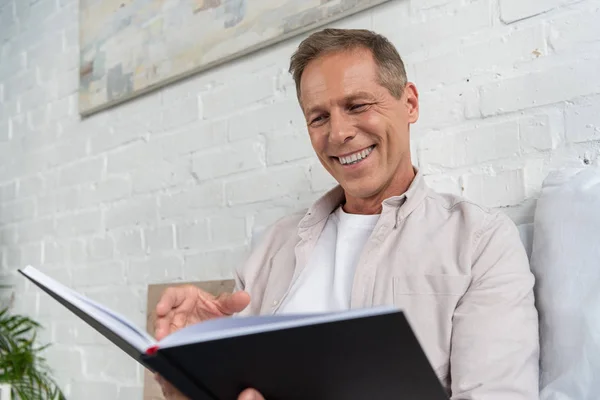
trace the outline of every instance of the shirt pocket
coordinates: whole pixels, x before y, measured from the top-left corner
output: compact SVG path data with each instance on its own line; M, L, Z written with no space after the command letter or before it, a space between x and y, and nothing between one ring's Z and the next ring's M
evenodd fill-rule
M452 320L454 312L458 303L470 285L471 276L457 275L408 274L393 276L393 289L394 305L404 312L436 373L440 379L444 379L448 376L452 329Z

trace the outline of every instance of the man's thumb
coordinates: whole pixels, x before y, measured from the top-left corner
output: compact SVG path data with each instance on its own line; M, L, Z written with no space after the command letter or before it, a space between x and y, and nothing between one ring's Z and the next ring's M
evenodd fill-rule
M239 291L231 294L223 294L217 297L216 301L219 308L223 314L229 315L243 311L247 307L250 302L250 296L247 292L243 291Z

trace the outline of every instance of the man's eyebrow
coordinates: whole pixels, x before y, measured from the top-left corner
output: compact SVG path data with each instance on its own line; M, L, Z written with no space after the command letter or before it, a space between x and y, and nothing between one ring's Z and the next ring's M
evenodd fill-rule
M360 91L358 92L352 93L346 96L345 97L344 99L346 102L359 99L374 99L374 95L368 92Z
M351 93L341 99L344 104L361 99L366 99L370 101L374 101L376 99L372 93L362 91ZM325 108L321 105L310 105L305 110L306 114L309 115L313 113L322 111Z

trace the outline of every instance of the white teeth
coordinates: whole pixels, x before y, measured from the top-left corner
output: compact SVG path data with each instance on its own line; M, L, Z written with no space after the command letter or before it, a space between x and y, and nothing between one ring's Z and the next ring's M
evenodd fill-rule
M372 151L374 147L375 146L372 146L367 149L364 150L345 157L339 157L339 160L342 165L344 165L356 163L367 157Z

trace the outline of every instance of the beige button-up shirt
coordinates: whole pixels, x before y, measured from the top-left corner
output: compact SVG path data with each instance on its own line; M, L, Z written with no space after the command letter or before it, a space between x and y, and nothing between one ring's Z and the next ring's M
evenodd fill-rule
M351 307L356 308L380 305L395 305L404 311L436 372L452 399L509 400L538 399L539 357L538 320L533 294L534 278L530 270L527 256L514 223L504 214L492 211L457 196L437 193L427 187L419 171L406 194L384 200L381 216L358 261L351 296ZM247 261L237 272L237 289L248 290L252 302L242 315L275 313L285 297L294 280L306 265L329 215L344 199L343 189L338 186L316 201L308 211L283 218L269 228Z

